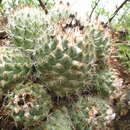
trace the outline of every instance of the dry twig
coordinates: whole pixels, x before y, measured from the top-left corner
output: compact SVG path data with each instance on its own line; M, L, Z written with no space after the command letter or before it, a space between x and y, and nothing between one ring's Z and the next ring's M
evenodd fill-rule
M94 7L93 7L89 17L90 21L92 16L92 15L98 4L99 4L100 0L99 0L96 2L95 3Z
M41 1L43 0L38 0L40 5L45 12L45 14L48 14L48 10L45 5L45 2Z
M130 1L130 0L126 0L116 9L111 18L109 18L108 23L107 21L106 25L112 21L113 19L117 14L122 7L129 1Z

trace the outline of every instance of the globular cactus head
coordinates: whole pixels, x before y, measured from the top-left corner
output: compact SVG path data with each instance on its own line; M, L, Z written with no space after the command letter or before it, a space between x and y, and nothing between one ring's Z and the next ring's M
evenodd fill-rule
M51 100L51 98L44 89L42 85L30 82L29 82L25 84L17 84L15 87L14 91L12 91L7 95L8 101L8 102L5 106L4 105L5 109L9 115L10 116L14 119L15 122L21 125L26 126L35 126L35 124L39 123L39 122L44 120L48 115L50 110L53 106Z
M103 33L97 30L94 26L90 25L88 26L82 25L80 21L76 19L76 16L68 13L66 13L65 17L60 19L60 13L56 12L54 18L51 14L50 16L52 20L52 26L53 34L49 35L49 34L43 38L43 42L41 46L38 48L36 50L35 56L37 60L36 59L37 64L36 68L41 74L41 78L46 85L47 85L50 90L54 91L57 95L61 96L73 94L79 92L83 90L88 86L92 86L92 78L93 80L99 77L98 72L108 69L108 66L106 65L108 58L106 55L109 54L109 49L110 43L107 39L103 37Z
M22 82L27 79L28 76L30 75L32 63L29 57L23 53L22 52L22 51L14 47L0 47L0 87L4 90L2 91L7 91L7 89L10 89L9 86L11 87L11 85L18 82ZM7 87L9 88L6 88Z
M109 70L106 70L99 72L92 77L91 82L91 83L93 87L90 88L91 91L97 93L97 95L99 95L105 98L106 97L107 97L112 94L112 93L115 89L113 85L114 78L115 74L111 71Z
M99 97L84 97L86 98L80 97L80 99L74 104L69 109L70 114L72 119L75 126L77 126L77 129L83 130L88 129L103 129L101 128L108 129L108 127L109 129L108 124L110 124L112 125L112 121L115 117L115 114L112 109L106 101Z
M17 10L12 13L13 14L9 17L8 28L8 32L12 40L12 43L16 45L18 47L20 47L26 50L27 49L34 49L36 45L37 46L38 46L40 41L39 40L39 39L42 35L43 37L46 30L49 26L48 21L44 12L44 11L41 10L37 8L31 7L24 7L22 8Z

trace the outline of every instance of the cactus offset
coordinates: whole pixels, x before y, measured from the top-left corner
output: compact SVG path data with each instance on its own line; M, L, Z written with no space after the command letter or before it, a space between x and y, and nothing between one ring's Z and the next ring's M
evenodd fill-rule
M87 98L80 97L80 99L74 104L69 108L69 112L73 121L74 125L78 127L76 128L80 130L95 129L100 129L104 128L105 130L108 129L107 125L111 123L112 123L112 121L115 117L115 113L113 112L111 107L107 104L107 102L99 97L85 97Z
M7 88L6 87L10 86L15 83L19 82L23 81L22 82L26 79L27 79L27 78L30 73L30 69L32 65L32 63L29 57L22 53L21 50L18 49L13 47L0 47L0 75L1 73L0 78L0 87L5 91L7 91Z
M24 49L32 49L32 50L36 47L34 46L38 46L40 42L39 39L43 34L44 36L44 32L48 27L49 25L47 19L45 17L47 16L44 13L44 12L37 8L27 7L25 7L15 11L9 18L8 28L10 37L11 35L12 43L14 44L18 47L22 47Z
M8 103L9 104L5 105L5 108L8 113L14 120L16 122L24 126L34 126L45 118L47 117L49 112L52 107L52 105L51 98L43 88L43 86L39 84L35 84L30 82L29 83L23 84L18 84L15 86L15 90L10 93L7 95L8 99Z

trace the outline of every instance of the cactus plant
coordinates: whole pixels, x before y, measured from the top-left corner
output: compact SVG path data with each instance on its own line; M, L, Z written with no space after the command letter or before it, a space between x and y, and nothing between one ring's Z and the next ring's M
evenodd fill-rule
M110 43L108 39L103 36L105 35L93 25L86 25L83 23L73 14L68 9L62 8L63 9L52 8L46 16L44 12L37 8L26 6L16 10L9 18L9 22L7 27L10 38L12 41L11 47L0 47L0 89L1 90L0 96L6 92L6 97L7 102L2 103L3 107L9 116L23 129L52 130L69 130L76 129L83 130L107 128L107 125L115 118L115 114L107 103L99 97L82 97L83 93L90 90L95 95L102 95L105 97L109 95L112 89L113 74L108 67L107 62L109 57ZM67 109L65 108L57 109L57 104L54 99L65 100L69 101L71 97L76 97L77 101L67 107L66 101L60 104L61 106L66 104ZM31 73L34 68L36 73ZM32 81L33 78L39 80ZM77 98L79 94L81 97ZM73 121L74 127L72 124Z
M97 94L101 96L106 97L112 94L113 90L115 90L114 86L113 85L114 77L115 75L112 71L108 70L109 71L105 70L107 71L103 70L105 71L97 72L99 73L94 76L93 77L92 83L91 83L93 87L92 88L96 93L97 91Z
M15 122L19 124L24 126L25 127L30 126L34 126L38 124L36 123L42 122L43 119L47 117L49 112L52 107L52 104L50 94L49 96L45 90L44 90L42 85L33 83L31 82L29 82L25 84L17 84L15 87L14 91L12 91L7 95L8 101L7 105L4 106L6 111L7 111L9 115L13 118Z
M30 69L32 65L32 63L29 57L22 53L22 51L16 48L12 47L0 47L0 75L1 73L0 78L0 87L4 90L2 91L7 91L9 89L8 86L12 87L11 86L12 84L23 81L27 78L30 73Z
M112 110L112 109L107 102L99 97L84 97L86 98L80 97L80 99L74 104L69 108L69 112L73 121L75 127L80 130L88 130L99 129L97 130L104 128L102 129L107 130L107 125L113 122L110 122L115 118L115 114Z
M36 64L36 68L39 72L41 76L41 79L50 90L55 92L55 94L59 96L63 96L73 94L84 90L88 85L89 87L93 86L92 81L97 78L100 77L101 73L100 71L105 71L109 67L105 64L107 63L110 43L106 38L105 39L102 33L92 25L82 25L80 21L76 17L75 15L70 13L67 9L61 9L61 10L54 8L50 10L48 16L44 14L39 9L35 8L24 7L12 15L12 17L9 23L10 36L11 36L16 46L26 49L30 51L33 51L34 61Z
M44 128L46 130L74 130L72 129L73 127L71 120L69 116L66 108L64 107L59 110L57 109L58 110L54 110L56 111L50 115L45 123Z
M45 16L44 12L37 8L31 7L25 7L20 9L19 9L15 11L12 14L9 18L8 27L8 32L12 40L12 43L16 45L18 47L22 47L24 49L33 49L41 43L39 40L41 36L44 36L45 30L49 27L48 20L46 18L46 14Z
M63 35L58 29L54 29L54 34L56 34L53 38L49 36L46 37L47 40L44 40L43 45L39 47L36 51L35 55L37 60L37 67L36 65L37 70L41 73L41 77L44 82L48 87L50 89L56 93L57 95L62 96L75 93L85 89L87 85L88 87L93 86L93 80L96 80L96 78L100 77L102 71L106 71L109 67L106 65L108 58L106 55L109 53L109 45L110 45L107 39L103 38L103 34L97 30L92 26L90 26L90 29L86 27L83 32L83 35L80 34L79 38L75 33L73 28L72 31L67 38L67 32ZM109 86L110 88L111 86L111 80ZM70 36L70 35L72 35L72 40ZM76 38L75 42L73 39ZM81 27L77 27L75 28L79 28ZM87 32L85 30L86 28ZM78 32L81 33L81 31ZM55 28L56 24L54 27Z

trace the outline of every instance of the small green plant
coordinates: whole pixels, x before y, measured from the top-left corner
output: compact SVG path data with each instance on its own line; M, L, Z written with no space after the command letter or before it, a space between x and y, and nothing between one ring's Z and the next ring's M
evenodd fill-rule
M123 44L123 43L118 45L117 48L118 48L118 52L116 57L121 61L122 62L120 62L124 69L124 70L128 75L130 72L130 50L129 41L127 44Z

